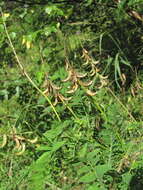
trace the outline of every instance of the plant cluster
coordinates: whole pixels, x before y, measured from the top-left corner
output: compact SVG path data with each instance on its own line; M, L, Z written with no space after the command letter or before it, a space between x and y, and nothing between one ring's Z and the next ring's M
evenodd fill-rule
M47 189L52 190L139 190L143 188L142 178L143 170L143 90L143 70L142 28L143 20L142 11L143 5L142 0L125 0L115 1L101 0L69 1L44 1L39 0L27 2L17 1L1 1L0 15L0 84L0 182L0 190L43 190Z

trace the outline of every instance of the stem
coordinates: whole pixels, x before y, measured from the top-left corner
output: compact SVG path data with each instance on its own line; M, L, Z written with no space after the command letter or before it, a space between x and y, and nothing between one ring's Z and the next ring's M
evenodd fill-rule
M112 95L118 102L128 114L130 117L130 119L131 117L133 121L137 121L136 120L126 107L124 105L113 92L110 88L107 88L108 90Z
M7 37L11 48L18 64L18 65L23 73L32 85L41 95L45 97L45 98L48 102L52 108L58 120L61 121L61 120L58 113L57 112L55 108L48 97L42 92L42 91L34 82L30 77L26 71L25 70L18 57L15 49L10 37L8 32L7 27L4 20L4 16L1 7L0 10L2 17L4 27L6 34Z

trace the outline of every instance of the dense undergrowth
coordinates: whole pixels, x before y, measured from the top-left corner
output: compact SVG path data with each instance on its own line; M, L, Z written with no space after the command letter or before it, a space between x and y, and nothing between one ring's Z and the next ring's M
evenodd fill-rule
M142 17L143 4L141 0L101 1L88 0L59 3L36 1L29 1L25 4L14 1L1 1L0 34L0 154L0 190L96 190L141 190L143 186L143 83L143 50L142 46L143 16Z

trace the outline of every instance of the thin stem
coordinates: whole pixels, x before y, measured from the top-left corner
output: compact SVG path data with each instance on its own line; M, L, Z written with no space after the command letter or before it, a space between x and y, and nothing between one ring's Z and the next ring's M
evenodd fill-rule
M23 73L32 85L41 95L45 97L45 98L48 102L52 108L58 120L61 121L61 120L58 113L57 112L55 108L48 97L44 94L40 88L38 88L38 87L30 77L26 71L25 70L18 57L15 49L10 37L8 32L7 27L4 20L4 16L1 7L0 10L2 17L4 27L9 43L15 57L18 64L18 65Z
M133 121L137 121L136 120L133 116L129 111L119 99L113 92L110 88L107 88L108 90L112 95L118 102L128 114L132 119Z

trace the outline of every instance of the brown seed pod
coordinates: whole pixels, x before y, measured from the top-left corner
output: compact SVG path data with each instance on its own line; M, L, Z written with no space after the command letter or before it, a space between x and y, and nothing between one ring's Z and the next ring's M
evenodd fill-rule
M107 79L108 77L109 76L104 76L100 75L98 76L102 79Z
M96 92L92 92L91 90L86 90L86 93L90 96L95 96L96 94Z
M76 76L79 78L83 78L88 75L87 74L87 73L84 74L76 72Z
M107 81L103 80L102 79L101 84L98 88L98 89L102 89L101 88L107 85Z
M75 83L72 88L71 90L67 91L68 94L72 94L72 93L76 92L77 88L78 90L78 85L79 84Z
M86 87L90 86L93 82L94 81L85 82L79 81L79 84L82 86Z
M60 87L59 87L52 83L51 85L54 90L60 90L62 88Z
M21 151L19 152L14 153L19 156L23 154L25 151L26 147L24 143L22 143L20 147L21 147Z
M56 97L55 96L55 100L53 104L55 106L56 106L58 102L58 98Z
M69 101L73 98L71 97L65 97L61 94L59 94L59 98L62 100L67 101Z
M16 138L14 138L15 144L16 142L14 149L16 149L20 150L21 145L19 140Z
M90 76L94 76L96 73L96 69L92 69L90 72Z
M23 140L27 140L25 138L17 135L14 136L14 137L19 140L22 141Z
M42 93L46 94L49 94L49 88L48 88Z
M72 76L72 71L70 69L68 72L68 75L66 79L62 80L62 82L66 82L70 80Z

